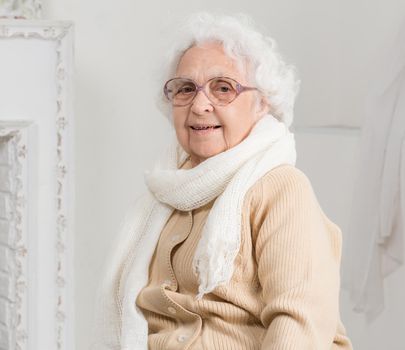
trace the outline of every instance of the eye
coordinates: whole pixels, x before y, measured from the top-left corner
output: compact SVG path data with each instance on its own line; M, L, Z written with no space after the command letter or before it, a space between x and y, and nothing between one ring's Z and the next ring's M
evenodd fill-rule
M221 92L229 92L231 90L229 86L228 86L222 85L224 86L219 86L218 90Z
M189 94L194 92L196 87L190 84L186 84L188 85L184 85L178 88L176 94Z
M219 94L227 94L234 91L234 89L232 85L228 82L223 80L215 80L211 86L212 91Z

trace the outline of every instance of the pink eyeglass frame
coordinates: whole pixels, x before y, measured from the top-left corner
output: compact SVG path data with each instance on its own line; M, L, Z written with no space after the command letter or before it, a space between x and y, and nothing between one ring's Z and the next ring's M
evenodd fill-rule
M164 86L164 93L166 97L169 101L173 101L169 97L169 92L167 86L170 82L176 79L182 79L188 81L192 83L196 86L196 90L194 96L189 103L183 105L173 104L173 106L179 106L183 107L192 104L199 91L202 91L212 104L217 105L224 106L229 104L235 100L242 92L246 91L255 90L259 90L258 88L254 87L243 86L239 82L232 78L224 76L220 76L211 78L202 85L197 84L194 80L187 78L175 77L167 81ZM211 101L204 88L209 82L215 79L220 79L223 78L231 80L236 83L236 94L234 98L230 101L224 104L216 104Z

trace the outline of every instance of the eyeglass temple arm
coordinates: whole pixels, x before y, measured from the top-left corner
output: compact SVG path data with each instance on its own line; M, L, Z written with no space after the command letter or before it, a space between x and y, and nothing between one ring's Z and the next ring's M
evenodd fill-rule
M259 89L255 87L251 87L243 86L239 84L239 92L253 90L258 90L259 92Z

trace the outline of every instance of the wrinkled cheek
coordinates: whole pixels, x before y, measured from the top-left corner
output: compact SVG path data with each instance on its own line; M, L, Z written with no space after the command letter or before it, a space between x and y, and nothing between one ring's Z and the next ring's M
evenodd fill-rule
M224 151L228 150L231 146L230 141L230 136L228 132L228 129L224 128L224 129L221 136L222 136L223 149Z
M185 130L176 130L176 133L177 139L181 146L187 151L188 146L189 142L189 136L187 131Z

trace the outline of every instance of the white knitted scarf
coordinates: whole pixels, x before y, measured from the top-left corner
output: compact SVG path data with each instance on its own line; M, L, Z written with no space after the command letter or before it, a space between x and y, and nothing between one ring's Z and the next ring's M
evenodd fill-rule
M148 268L162 230L174 209L189 211L200 207L216 198L207 218L193 261L193 269L199 278L199 292L196 297L201 298L205 294L214 290L216 286L227 283L232 277L234 260L240 248L241 234L241 211L244 197L249 188L263 175L280 164L295 164L296 156L294 135L289 131L287 126L271 115L265 115L256 123L247 137L236 146L207 159L191 169L179 169L189 155L181 147L175 138L166 152L150 172L145 172L145 178L148 190L135 204L128 213L123 224L112 255L108 261L104 282L100 287L96 302L95 332L91 350L140 350L147 349L148 333L148 325L140 309L136 306L135 301L140 291L148 282Z

